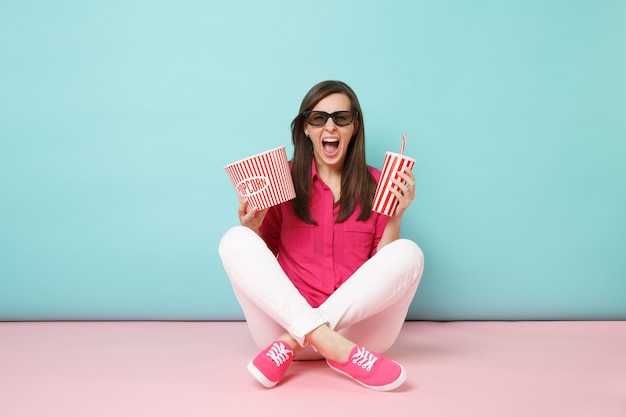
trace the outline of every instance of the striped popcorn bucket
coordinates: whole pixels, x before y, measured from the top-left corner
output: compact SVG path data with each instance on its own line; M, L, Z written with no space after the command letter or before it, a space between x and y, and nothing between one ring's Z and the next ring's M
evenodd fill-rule
M382 170L375 194L373 206L372 210L385 215L389 216L393 215L399 201L391 191L393 187L392 179L398 179L398 173L402 172L406 169L411 169L414 167L416 160L410 157L400 154L392 152L386 152Z
M288 201L295 198L295 191L284 146L238 161L224 167L240 199L248 198L248 209L255 207L260 210Z

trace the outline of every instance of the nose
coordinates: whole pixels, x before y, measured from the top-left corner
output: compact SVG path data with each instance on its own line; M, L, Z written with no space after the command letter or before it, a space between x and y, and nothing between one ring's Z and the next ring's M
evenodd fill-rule
M325 125L324 126L325 129L331 131L336 129L337 127L332 117L328 117L328 118Z

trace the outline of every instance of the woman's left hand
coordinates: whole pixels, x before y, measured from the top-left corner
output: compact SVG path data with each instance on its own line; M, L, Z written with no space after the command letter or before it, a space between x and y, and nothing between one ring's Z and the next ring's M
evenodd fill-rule
M391 192L396 196L399 201L394 214L389 219L382 236L377 246L377 250L381 250L386 245L399 238L400 234L400 228L402 217L408 207L413 201L415 193L415 180L413 174L409 169L404 172L398 174L399 178L397 179L392 179L392 183Z
M391 181L397 187L392 187L392 192L398 199L398 205L394 214L393 217L401 217L412 202L415 196L415 179L411 170L406 170L403 172L398 174L399 178Z

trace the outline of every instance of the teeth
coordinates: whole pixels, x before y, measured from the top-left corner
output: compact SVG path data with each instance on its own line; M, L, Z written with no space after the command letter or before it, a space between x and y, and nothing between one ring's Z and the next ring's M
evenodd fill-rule
M339 146L339 139L337 138L327 138L322 140L323 147L326 153L333 154L338 150Z

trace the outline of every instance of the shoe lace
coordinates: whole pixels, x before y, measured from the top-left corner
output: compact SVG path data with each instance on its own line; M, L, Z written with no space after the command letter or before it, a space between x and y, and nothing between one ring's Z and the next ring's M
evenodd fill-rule
M289 354L293 352L282 343L274 343L270 349L266 352L266 356L267 356L275 362L276 366L280 366L284 363L289 359Z
M357 351L352 357L352 362L357 365L368 371L371 371L373 365L378 359L378 357L374 355L362 347L357 347Z

